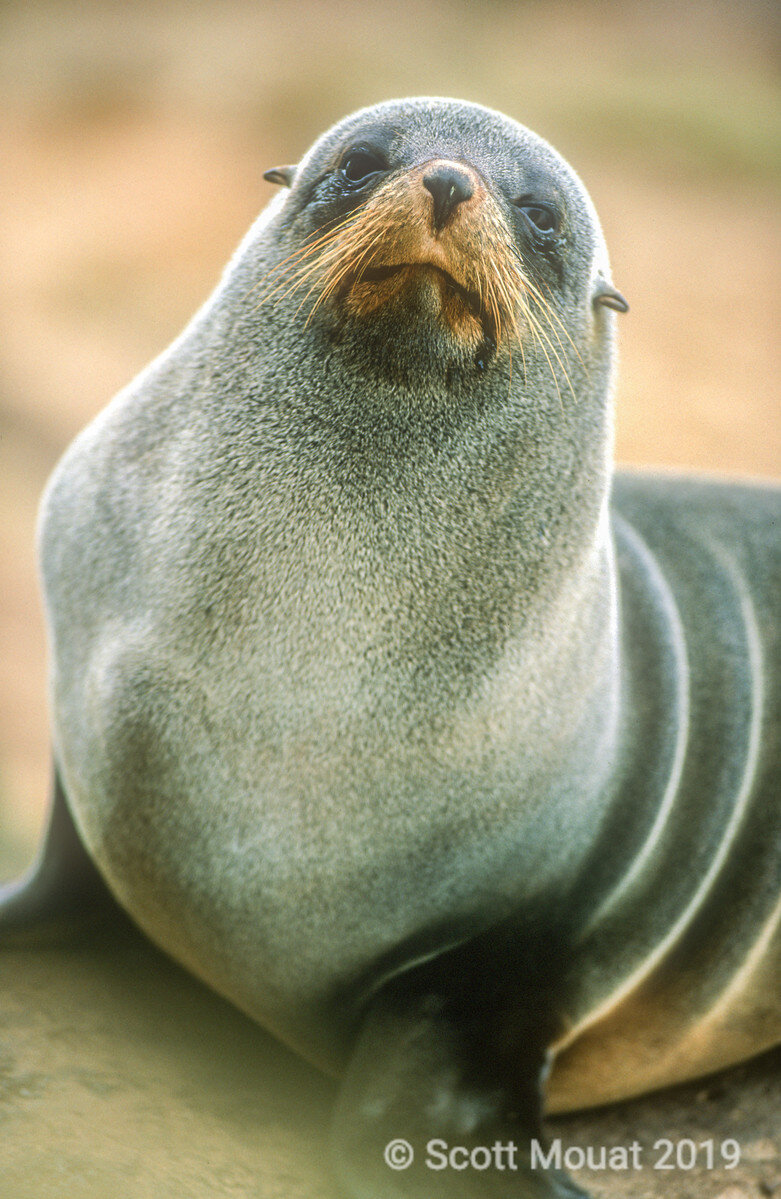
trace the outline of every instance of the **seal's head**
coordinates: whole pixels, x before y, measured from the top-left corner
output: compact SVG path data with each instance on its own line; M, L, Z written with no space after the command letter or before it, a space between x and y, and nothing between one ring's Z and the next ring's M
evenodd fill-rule
M542 139L502 115L471 104L439 99L416 99L383 104L354 114L325 134L297 167L275 168L265 176L292 189L277 218L288 236L279 239L282 250L256 290L261 302L291 304L309 322L322 321L374 344L377 366L399 367L398 345L425 362L483 371L496 356L509 361L515 351L524 369L536 359L557 386L572 387L568 362L581 333L587 333L596 306L627 307L610 283L605 249L591 202L573 171Z

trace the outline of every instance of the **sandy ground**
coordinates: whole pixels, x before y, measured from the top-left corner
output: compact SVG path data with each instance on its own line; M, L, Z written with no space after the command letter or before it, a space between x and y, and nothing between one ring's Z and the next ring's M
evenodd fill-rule
M0 1193L8 1199L344 1199L327 1174L327 1128L335 1087L136 936L59 949L6 951L3 955L0 1009ZM745 1199L781 1194L781 1054L780 1050L723 1075L617 1107L549 1122L549 1136L562 1142L562 1151L623 1147L637 1168L574 1172L598 1199ZM687 1167L692 1142L697 1148L695 1169L660 1169L667 1139L681 1145ZM741 1162L728 1170L720 1147L726 1141L738 1143Z

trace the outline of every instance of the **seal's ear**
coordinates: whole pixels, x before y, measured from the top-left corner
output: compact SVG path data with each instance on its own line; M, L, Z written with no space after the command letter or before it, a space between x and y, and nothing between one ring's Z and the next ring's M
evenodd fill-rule
M268 182L281 185L287 187L291 186L295 170L295 165L275 167L264 172L263 177Z
M592 302L595 306L599 304L623 313L629 310L628 303L622 294L607 280L603 276L598 276L595 282L592 298Z

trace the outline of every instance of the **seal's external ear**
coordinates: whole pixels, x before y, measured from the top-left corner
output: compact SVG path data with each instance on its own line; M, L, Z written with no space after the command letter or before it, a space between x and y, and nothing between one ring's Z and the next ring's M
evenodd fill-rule
M621 293L607 280L599 275L596 280L592 297L592 302L595 306L600 304L619 312L626 313L629 309L628 303Z
M264 172L263 177L268 182L281 185L287 187L291 186L295 170L295 165L275 167Z

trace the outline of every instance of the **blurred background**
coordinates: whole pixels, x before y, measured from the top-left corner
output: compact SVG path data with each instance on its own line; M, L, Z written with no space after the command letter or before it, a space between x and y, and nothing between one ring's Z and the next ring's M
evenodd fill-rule
M603 219L617 283L632 305L620 324L622 360L617 396L617 455L620 462L693 467L723 474L781 475L781 397L779 393L781 125L778 10L771 1L700 2L448 0L308 0L286 4L243 0L47 3L0 0L0 854L0 878L29 860L43 819L48 782L44 641L33 550L36 505L47 474L74 433L174 336L210 291L231 251L273 190L261 177L265 167L295 161L321 131L354 108L403 94L449 94L500 108L549 139L581 173Z

